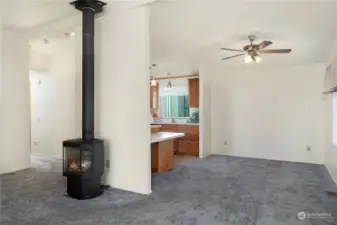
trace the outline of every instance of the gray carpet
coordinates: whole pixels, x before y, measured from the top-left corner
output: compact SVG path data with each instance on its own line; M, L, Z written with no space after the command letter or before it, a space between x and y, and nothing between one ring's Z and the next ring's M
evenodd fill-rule
M153 194L149 196L144 196L113 189L108 190L104 195L96 199L84 201L80 201L69 199L63 196L65 181L61 175L61 165L41 162L34 168L12 174L2 176L1 191L0 225L58 225L62 224L81 225L195 225L326 225L337 224L337 199L328 197L324 191L329 190L336 191L336 187L327 172L324 166L307 164L218 156L212 156L205 159L188 162L179 166L172 172L153 175ZM301 211L312 213L331 213L332 217L300 220L296 216Z

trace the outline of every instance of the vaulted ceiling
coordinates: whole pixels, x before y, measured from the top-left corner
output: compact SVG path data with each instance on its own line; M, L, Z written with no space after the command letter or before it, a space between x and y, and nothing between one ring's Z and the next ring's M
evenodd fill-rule
M157 63L157 72L171 72L196 69L200 63L213 62L230 65L244 66L243 57L221 62L221 58L235 54L235 52L228 52L220 51L220 47L241 48L248 43L247 36L255 33L258 37L257 42L264 40L270 40L275 43L269 48L292 48L293 52L289 55L263 55L263 64L286 64L326 62L330 48L334 40L337 26L337 1L321 0L223 0L178 0L170 2L162 2L151 7L151 35L152 63Z
M220 47L241 48L248 43L247 36L255 33L258 37L257 42L264 40L270 40L275 43L269 48L292 48L293 52L289 55L264 55L263 64L288 64L326 62L330 48L335 39L337 24L337 2L329 0L135 0L135 2L158 2L150 7L151 43L151 63L158 64L153 73L161 75L168 73L183 73L197 70L199 65L205 63L215 63L238 66L243 65L243 58L238 58L226 61L221 61L222 58L236 53L220 51ZM0 0L0 13L3 25L8 28L26 30L75 15L79 13L68 4L72 0Z
M13 29L22 30L26 30L44 24L58 20L77 13L68 3L72 1L68 0L0 0L0 14L2 19L2 23L4 27Z
M48 23L63 19L73 15L80 13L68 4L76 0L0 0L0 13L3 25L7 28L22 30L26 30ZM153 2L158 0L132 0L135 4L139 4L139 5ZM101 0L105 2L120 1L131 1L129 0Z

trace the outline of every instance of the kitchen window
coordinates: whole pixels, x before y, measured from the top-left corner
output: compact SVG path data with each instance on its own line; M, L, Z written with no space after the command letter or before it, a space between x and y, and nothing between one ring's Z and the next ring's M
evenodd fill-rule
M182 118L189 117L189 112L188 95L169 95L167 96L161 96L160 99L160 108L161 118Z

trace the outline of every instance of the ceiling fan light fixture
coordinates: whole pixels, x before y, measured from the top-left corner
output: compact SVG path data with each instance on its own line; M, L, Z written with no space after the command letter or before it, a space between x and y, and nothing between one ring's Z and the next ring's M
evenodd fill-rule
M150 83L152 87L153 86L156 86L157 84L157 82L153 77Z
M244 56L244 59L245 63L249 63L253 61L252 56L248 54Z
M262 61L262 57L258 56L260 55L255 55L257 56L254 56L254 59L256 63L260 63Z
M223 58L222 59L222 60L226 60L234 58L241 56L244 56L244 60L246 63L250 63L253 61L257 63L261 63L262 59L258 54L284 54L289 53L293 50L289 49L264 49L267 47L273 44L273 42L271 41L263 41L259 44L255 44L253 43L256 37L255 35L250 35L248 38L250 42L250 44L246 45L242 48L242 50L238 49L226 48L221 48L221 50L232 51L237 52L241 52L241 54L239 54Z

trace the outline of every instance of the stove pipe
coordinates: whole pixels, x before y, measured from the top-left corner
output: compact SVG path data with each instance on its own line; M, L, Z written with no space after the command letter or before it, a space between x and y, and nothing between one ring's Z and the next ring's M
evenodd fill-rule
M95 13L101 13L106 3L102 2L98 0L77 0L77 1L70 3L75 6L75 8L79 10L83 13L82 36L82 102L82 138L85 140L94 140L94 98L95 88L94 78L95 68L94 47L95 25Z

